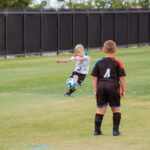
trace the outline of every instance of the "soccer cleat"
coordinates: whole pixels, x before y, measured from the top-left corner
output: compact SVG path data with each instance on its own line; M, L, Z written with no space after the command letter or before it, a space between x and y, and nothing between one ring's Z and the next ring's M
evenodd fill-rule
M67 97L73 96L71 94L76 91L75 87L74 89L70 89L67 93L64 94L64 96L69 96Z
M69 97L72 95L68 93L68 92L63 95Z
M94 136L103 135L101 131L94 131Z
M120 136L121 135L119 131L113 131L113 136Z
M72 89L70 89L69 92L70 95L76 91L76 89L74 88Z

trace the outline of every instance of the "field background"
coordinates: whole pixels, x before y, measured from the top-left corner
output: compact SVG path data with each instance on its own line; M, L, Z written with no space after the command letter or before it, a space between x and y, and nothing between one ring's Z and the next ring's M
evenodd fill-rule
M103 136L94 137L93 134L95 107L96 106L92 88L92 81L89 73L81 88L80 86L73 97L64 97L63 95L67 89L64 84L66 80L70 75L74 67L74 63L57 64L55 61L63 58L70 57L71 54L62 55L58 56L44 57L35 56L33 57L0 60L0 150L111 150L109 149L118 150L150 150L150 47L142 47L138 48L119 49L116 57L123 61L127 74L127 97L122 100L122 116L121 129L122 135L119 137L112 137L112 115L109 108L106 114L103 123ZM91 58L91 62L90 73L95 61L103 55L100 51L94 51L90 50Z

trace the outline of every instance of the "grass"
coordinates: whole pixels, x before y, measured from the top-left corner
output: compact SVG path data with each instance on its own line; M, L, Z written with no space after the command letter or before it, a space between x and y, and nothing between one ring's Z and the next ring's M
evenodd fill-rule
M93 123L95 111L95 100L93 96L91 76L88 75L82 87L79 87L76 93L70 98L62 96L66 91L65 82L74 68L74 63L64 64L55 64L56 60L71 56L71 54L48 57L34 57L0 60L0 139L0 150L79 150L109 150L113 148L115 150L150 150L149 140L150 142L150 118L149 120L150 112L150 67L149 69L150 61L150 47L141 47L136 49L132 48L126 49L120 49L116 55L118 59L122 60L125 66L127 74L127 97L122 100L122 117L121 128L122 136L118 137L112 137L112 115L109 108L103 123L103 129L104 135L99 137L93 137ZM90 50L91 58L91 65L90 72L95 61L102 56L102 52Z

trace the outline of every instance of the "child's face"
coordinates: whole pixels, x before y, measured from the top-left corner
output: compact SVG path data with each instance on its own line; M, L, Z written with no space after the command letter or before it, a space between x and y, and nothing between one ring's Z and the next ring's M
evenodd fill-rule
M80 48L76 49L75 50L75 55L83 56L82 55L84 54L84 50L83 50Z

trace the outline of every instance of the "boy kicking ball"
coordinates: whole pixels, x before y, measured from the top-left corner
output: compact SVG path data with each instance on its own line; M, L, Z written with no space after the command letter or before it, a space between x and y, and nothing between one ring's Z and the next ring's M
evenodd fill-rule
M73 92L77 91L76 90L76 87L81 84L84 80L87 74L88 74L90 62L90 58L89 53L85 52L84 46L80 44L76 45L74 50L75 54L75 55L68 59L60 60L57 61L57 63L64 63L74 61L76 62L76 65L74 71L73 71L71 76L70 77L67 81L66 84L69 88L69 89L65 94L65 96L71 96Z
M93 76L93 83L94 95L96 96L97 104L97 110L95 116L95 128L94 135L100 135L102 134L101 130L101 126L103 118L104 115L108 104L109 104L112 110L113 116L113 136L117 136L120 135L119 128L121 118L120 101L120 94L123 98L126 94L126 74L122 63L114 57L114 53L115 54L117 50L116 43L113 41L109 40L104 43L103 51L104 53L104 57L96 62L91 75ZM120 92L120 85L121 87L121 95Z

